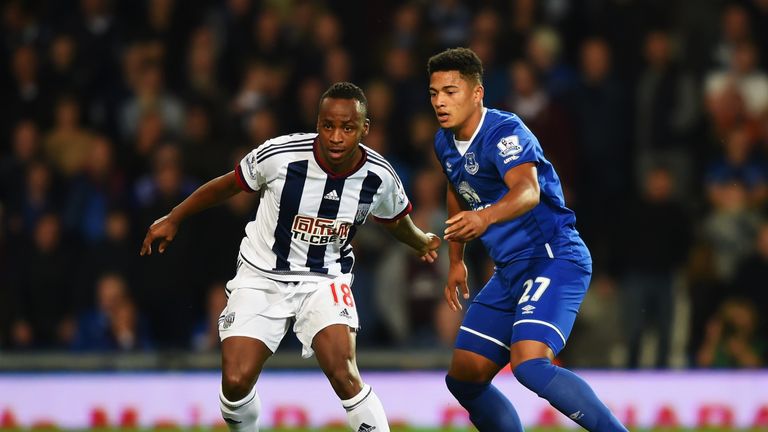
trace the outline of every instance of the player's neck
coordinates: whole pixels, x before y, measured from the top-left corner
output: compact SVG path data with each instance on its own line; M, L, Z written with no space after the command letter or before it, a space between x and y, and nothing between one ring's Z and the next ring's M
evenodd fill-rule
M334 175L343 176L348 174L356 169L361 162L363 155L362 149L358 146L354 151L354 153L347 159L338 163L334 163L326 157L326 155L319 151L319 157L321 160L327 171Z
M453 129L455 139L461 141L469 141L472 137L479 126L483 116L483 107L481 103L462 124Z

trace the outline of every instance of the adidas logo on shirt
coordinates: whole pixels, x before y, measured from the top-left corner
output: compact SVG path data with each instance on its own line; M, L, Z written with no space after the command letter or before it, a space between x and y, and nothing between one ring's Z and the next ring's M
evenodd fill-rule
M365 423L362 423L357 431L358 432L370 432L375 430L378 429L374 426L369 425Z
M345 308L340 312L339 316L344 317L350 319L351 319L351 316L346 308Z
M329 200L335 201L339 201L340 199L335 189L333 190L332 190L324 196L324 199Z
M569 415L569 419L570 418L573 420L579 420L585 415L579 410Z

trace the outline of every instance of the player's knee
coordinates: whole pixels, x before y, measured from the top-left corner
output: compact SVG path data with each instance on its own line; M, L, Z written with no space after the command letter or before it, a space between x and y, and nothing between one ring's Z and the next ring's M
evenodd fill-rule
M476 398L490 383L488 382L478 383L459 380L447 374L445 378L446 385L451 394L461 403Z
M522 362L515 368L513 372L518 381L527 388L533 391L540 396L544 391L556 373L556 368L548 358L535 358Z
M254 383L252 377L240 370L235 370L233 371L224 371L222 375L222 392L227 399L231 401L240 400L250 393Z
M359 375L351 365L345 364L334 368L326 372L326 375L331 385L338 396L344 400L349 399L357 395L362 388L362 381Z

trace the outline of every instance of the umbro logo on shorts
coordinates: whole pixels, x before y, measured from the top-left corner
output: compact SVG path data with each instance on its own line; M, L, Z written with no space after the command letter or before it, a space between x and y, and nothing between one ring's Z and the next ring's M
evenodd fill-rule
M350 319L351 319L351 316L346 307L340 312L339 316L344 317Z
M369 425L365 423L362 423L357 431L358 432L370 432L375 430L378 429L374 426Z

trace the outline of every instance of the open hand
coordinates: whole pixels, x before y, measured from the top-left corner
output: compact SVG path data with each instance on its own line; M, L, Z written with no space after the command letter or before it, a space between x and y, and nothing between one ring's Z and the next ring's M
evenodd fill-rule
M464 299L469 299L469 290L467 280L467 268L463 261L455 263L451 263L448 276L448 280L444 290L444 296L449 306L454 312L463 309L458 297L460 290Z

